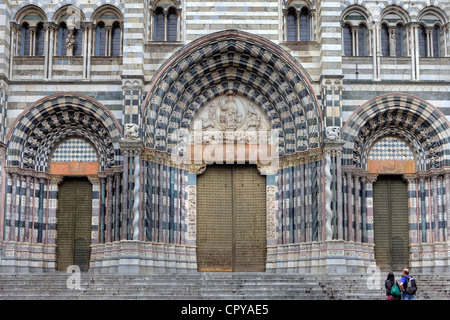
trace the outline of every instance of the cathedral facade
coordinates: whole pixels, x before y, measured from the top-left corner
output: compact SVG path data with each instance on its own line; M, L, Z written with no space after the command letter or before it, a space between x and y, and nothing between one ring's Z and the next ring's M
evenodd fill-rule
M134 273L227 271L281 273L364 273L370 269L401 270L407 266L414 272L450 272L450 2L437 0L272 0L260 1L124 0L5 0L0 6L0 272L54 272L76 267L85 272L108 273Z

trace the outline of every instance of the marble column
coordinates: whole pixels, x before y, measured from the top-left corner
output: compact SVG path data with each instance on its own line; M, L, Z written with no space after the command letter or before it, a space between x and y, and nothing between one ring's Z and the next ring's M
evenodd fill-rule
M374 230L373 225L374 221L373 202L373 185L376 181L378 175L376 174L368 174L366 177L366 210L367 236L367 240L366 242L370 244L374 244Z
M97 244L101 243L101 234L100 230L104 227L100 224L100 177L96 176L88 176L89 181L92 185L92 229L91 244Z
M419 209L418 201L420 200L418 191L417 186L417 182L416 175L413 174L403 175L404 180L407 181L408 199L408 217L410 227L409 236L409 244L417 244L420 242L419 239L419 213L418 209Z
M48 238L47 243L52 244L56 244L57 231L57 219L58 197L59 185L63 180L63 176L57 175L50 177L49 182L49 188L51 196L49 207L49 213L47 224L48 222Z
M446 222L446 228L445 237L444 241L449 241L450 237L450 174L449 172L445 172L444 177L444 181L446 193L445 200L445 205L444 218Z
M346 240L349 241L354 241L355 237L354 228L353 229L354 215L354 207L355 203L354 199L353 188L354 180L353 175L351 171L347 171L346 173L347 177L347 230L347 236Z
M342 189L340 185L342 180L341 165L341 156L344 143L340 138L340 127L327 127L326 140L323 146L323 153L325 161L324 165L325 177L325 187L324 191L325 197L325 239L323 240L343 239L343 228L342 197Z
M141 166L141 155L144 148L141 139L121 139L120 144L124 158L123 194L123 216L122 225L122 239L141 240L140 228L142 215L140 214L141 192L140 188ZM125 226L124 227L125 221L128 221Z
M27 177L26 175L26 185L25 206L25 216L24 237L24 242L30 242L31 238L30 235L30 228L32 221L32 214L33 206L32 199L32 194L34 187L34 179L32 176L28 175Z

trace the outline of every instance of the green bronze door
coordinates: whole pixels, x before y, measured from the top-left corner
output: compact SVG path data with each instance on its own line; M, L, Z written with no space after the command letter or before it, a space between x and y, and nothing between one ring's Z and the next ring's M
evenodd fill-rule
M199 271L238 271L242 272L265 271L266 253L266 221L265 216L266 210L265 177L258 173L256 166L246 165L216 165L208 167L206 171L198 177L197 186L197 258Z
M57 269L65 272L70 265L78 265L81 271L88 271L89 267L91 237L92 211L92 184L85 178L65 178L59 189L57 223Z
M374 185L373 190L374 230L375 256L377 266L384 271L400 271L409 266L409 234L408 211L408 202L407 185L401 176L388 176L380 175Z

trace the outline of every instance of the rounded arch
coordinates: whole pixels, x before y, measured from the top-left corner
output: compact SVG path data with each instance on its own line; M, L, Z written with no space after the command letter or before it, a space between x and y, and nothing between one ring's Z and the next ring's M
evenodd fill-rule
M159 7L163 8L164 9L174 8L176 9L180 7L177 1L171 0L158 0L153 2L152 7L155 9Z
M47 12L43 10L44 9L39 6L34 4L27 4L18 9L18 10L14 15L14 21L20 25L21 25L25 22L26 22L31 26L35 26L40 22L46 22L48 18ZM31 16L33 15L37 15L41 18L39 19L27 19L27 16Z
M66 22L69 27L76 27L77 29L81 28L81 22L85 22L86 18L84 13L80 7L69 4L58 8L54 13L52 17L53 22L58 25L62 22Z
M119 144L121 133L121 127L110 111L103 105L91 98L77 93L66 92L54 94L43 98L30 105L17 119L7 135L8 146L7 161L8 165L41 172L48 172L49 168L50 155L58 144L62 141L73 136L80 136L90 141L99 155L100 171L122 164L122 159Z
M363 6L356 4L354 4L349 6L343 10L341 16L341 21L343 25L344 21L346 23L350 23L351 26L356 27L360 25L361 21L359 18L355 20L351 16L355 14L360 15L364 18L366 25L367 26L371 24L373 20L373 18L370 12Z
M196 114L211 99L231 90L248 98L263 110L271 122L272 129L279 130L280 138L279 146L281 155L293 153L319 147L322 141L322 118L317 98L307 74L294 58L277 45L267 40L248 33L235 30L228 30L209 35L198 39L185 46L164 63L156 73L151 83L144 104L143 112L144 126L144 142L147 147L170 153L174 141L169 140L170 132L181 129L189 129Z
M449 21L448 17L444 10L436 6L427 6L422 9L419 12L417 16L417 21L425 23L427 26L431 26L436 24L437 23L441 26L442 26L448 23ZM436 20L433 22L426 22L424 21L427 16L427 15L434 16Z
M284 7L286 8L290 8L292 7L299 11L305 8L308 10L309 10L313 9L313 5L314 6L312 2L308 0L287 0L289 1L285 1Z
M405 25L411 22L411 18L408 12L403 8L399 6L395 5L390 5L383 9L380 15L380 21L386 23L390 26L394 26L398 24L398 23L402 23L402 25ZM398 18L395 22L394 19L396 15L399 19Z
M365 168L367 164L367 157L371 147L381 137L390 135L406 141L413 151L416 161L416 171L446 166L450 165L450 126L444 115L435 107L420 98L408 94L398 93L391 93L374 98L360 106L352 115L343 128L343 139L346 141L344 147L343 165Z
M103 4L95 8L90 17L91 22L95 23L96 25L99 21L103 21L106 25L108 23L101 17L107 14L111 14L111 13L115 15L115 18L110 18L111 22L111 26L113 22L117 21L121 22L124 20L123 15L122 9L118 6L117 6L110 4Z

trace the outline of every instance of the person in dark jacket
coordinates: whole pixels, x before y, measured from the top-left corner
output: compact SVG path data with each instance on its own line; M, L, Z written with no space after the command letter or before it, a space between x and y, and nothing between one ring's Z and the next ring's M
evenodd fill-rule
M393 272L389 272L386 281L385 279L386 296L386 300L401 300L401 297L396 297L391 295L391 291L393 286L396 285L398 285L398 283L395 279L394 273Z

